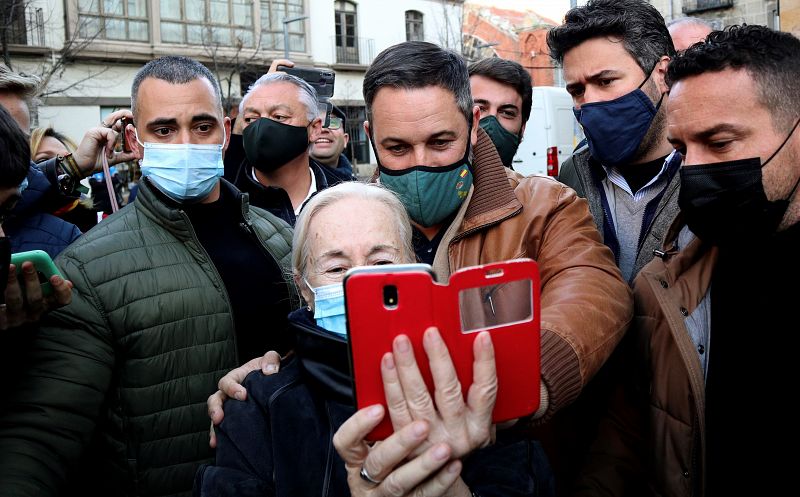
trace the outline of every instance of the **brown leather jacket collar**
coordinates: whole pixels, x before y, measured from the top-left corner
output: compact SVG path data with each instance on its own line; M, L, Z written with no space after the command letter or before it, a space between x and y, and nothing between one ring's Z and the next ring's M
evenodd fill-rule
M473 159L474 193L466 212L465 218L461 231L470 231L484 225L493 224L522 211L522 205L517 198L512 187L509 183L505 168L489 136L483 129L479 128L477 144L474 148Z

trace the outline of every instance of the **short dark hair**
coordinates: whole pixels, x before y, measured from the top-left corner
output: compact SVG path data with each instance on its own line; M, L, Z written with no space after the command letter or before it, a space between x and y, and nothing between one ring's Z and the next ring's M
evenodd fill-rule
M375 96L379 89L385 86L406 89L416 89L432 86L436 86L451 91L454 95L455 101L468 123L472 123L472 99L469 80L469 75L465 61L459 54L428 42L411 41L398 44L383 50L374 60L365 74L363 84L363 93L366 105L367 119L371 121L372 105Z
M675 51L672 40L662 16L655 7L642 0L590 0L586 5L568 10L563 25L552 28L547 35L547 41L551 57L559 64L563 63L564 55L570 50L590 39L609 36L620 37L626 50L633 58L645 74L649 74L663 55L674 57Z
M521 64L513 61L496 57L489 57L470 64L468 70L470 77L476 75L483 76L514 88L517 93L522 97L522 122L526 123L531 113L532 101L532 88L533 82L530 75Z
M0 155L3 159L0 163L0 187L7 188L18 186L27 176L30 165L30 148L27 137L12 116L4 107L0 104Z
M205 78L211 83L219 108L222 109L221 91L217 80L208 68L191 58L180 56L165 56L150 61L137 72L132 85L131 94L131 111L135 114L139 87L146 78L153 78L162 80L172 84L185 84L200 78Z
M722 31L714 31L703 41L692 46L672 60L668 67L666 82L669 87L683 79L709 72L717 72L727 69L745 69L756 83L760 100L769 111L777 128L786 128L794 124L800 116L800 40L789 33L774 31L764 26L752 25L733 25Z

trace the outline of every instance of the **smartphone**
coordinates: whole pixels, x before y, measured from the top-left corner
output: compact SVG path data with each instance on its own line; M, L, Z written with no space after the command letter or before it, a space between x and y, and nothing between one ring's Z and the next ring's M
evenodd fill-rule
M305 67L290 67L279 65L275 70L284 72L293 75L302 79L311 85L316 90L317 94L320 99L327 99L332 97L334 92L335 73L331 70Z
M9 265L11 262L11 250L10 239L3 235L0 239L0 304L5 304L5 290L7 286L9 269Z
M495 423L523 417L534 413L540 404L540 329L539 276L537 264L528 258L462 269L452 274L447 284L437 284L428 265L391 265L350 269L344 281L351 368L354 384L355 403L359 409L374 404L386 404L379 364L384 354L391 351L394 338L399 334L406 334L411 342L420 372L430 392L434 391L432 376L422 342L424 332L430 325L438 328L451 356L465 398L472 382L473 344L476 333L486 330L491 334L494 347L499 388L493 415ZM369 440L382 440L393 432L388 415L369 436Z
M124 117L120 119L121 121L121 129L120 138L122 142L122 150L127 153L129 153L132 151L127 142L125 135L125 131L128 125L133 123L133 119L130 117Z
M10 262L16 266L17 275L20 280L20 284L24 288L22 272L22 266L23 262L28 261L32 262L37 272L43 295L47 296L52 294L53 290L49 280L54 275L62 276L49 254L41 250L34 250L29 251L11 254Z

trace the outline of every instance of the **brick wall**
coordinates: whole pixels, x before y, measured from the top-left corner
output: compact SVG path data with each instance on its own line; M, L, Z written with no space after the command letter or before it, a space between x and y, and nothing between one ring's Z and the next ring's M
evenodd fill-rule
M465 9L463 31L465 38L471 38L476 44L492 44L492 47L486 47L473 54L476 59L493 55L520 63L529 73L533 79L535 86L554 86L556 68L552 64L546 44L546 33L555 23L551 22L544 23L537 20L531 21L532 14L509 11L493 8L482 9Z

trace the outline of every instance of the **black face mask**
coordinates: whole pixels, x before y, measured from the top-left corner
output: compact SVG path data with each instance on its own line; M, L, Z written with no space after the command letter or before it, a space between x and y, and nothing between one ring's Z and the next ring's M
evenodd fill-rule
M680 169L681 181L679 205L687 224L694 234L704 241L719 245L738 244L761 240L774 234L783 218L793 194L800 182L800 177L786 198L769 202L763 189L762 170L781 150L798 126L799 120L779 148L762 165L760 157L712 164L685 166Z
M242 135L244 150L248 163L258 170L267 173L274 171L297 157L307 150L309 146L309 139L307 126L294 126L285 124L266 118L260 118L245 127Z

